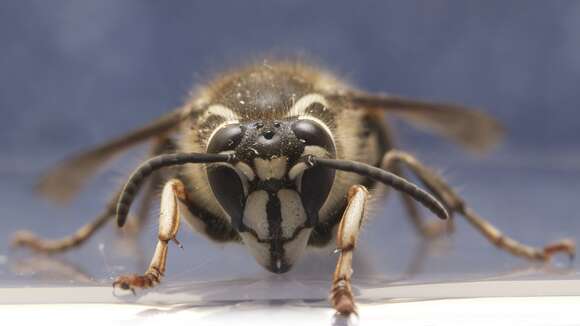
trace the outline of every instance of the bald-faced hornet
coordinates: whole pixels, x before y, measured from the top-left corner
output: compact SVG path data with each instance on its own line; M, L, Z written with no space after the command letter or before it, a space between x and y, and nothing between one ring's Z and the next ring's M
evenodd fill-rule
M307 65L282 61L273 63L252 65L223 75L197 91L185 105L150 124L65 161L47 174L40 183L40 192L59 200L69 200L101 164L128 147L147 141L153 142L151 158L139 166L98 217L71 236L60 240L43 240L26 231L17 234L13 243L43 252L59 252L79 245L115 216L120 227L125 224L131 204L143 183L149 181L143 202L151 202L153 189L162 186L158 241L150 266L143 275L120 276L113 284L124 289L147 288L159 283L165 271L168 243L176 238L182 215L195 230L214 241L243 243L261 266L274 273L288 272L307 247L325 247L335 239L339 257L333 279L330 301L340 314L352 314L356 309L351 288L352 258L361 226L364 222L369 193L381 183L399 191L417 231L426 236L435 236L443 230L442 224L424 223L415 204L420 203L442 219L454 214L461 215L496 246L518 256L545 262L556 252L574 253L574 243L562 241L537 249L513 241L473 212L443 179L412 156L396 149L384 115L398 116L456 141L468 149L482 151L496 143L502 134L498 123L482 113L453 105L431 103L385 95L373 95L353 89L329 73ZM402 167L411 171L430 193L404 179Z

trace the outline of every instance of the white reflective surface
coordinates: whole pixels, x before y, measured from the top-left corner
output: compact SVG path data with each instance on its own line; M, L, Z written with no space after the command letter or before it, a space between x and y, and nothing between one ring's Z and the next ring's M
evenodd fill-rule
M166 289L129 300L111 297L111 288L95 287L17 289L0 289L0 314L4 320L17 320L22 323L42 323L66 325L87 325L132 324L155 325L163 324L228 325L420 325L575 325L580 324L580 314L576 313L580 302L580 296L570 295L580 291L580 281L513 281L408 285L360 290L359 317L352 316L349 320L336 316L323 299L300 300L287 298L288 290L283 283L270 282L266 287L259 281L233 281L228 283L209 283L202 286L182 287L179 294ZM201 300L199 295L187 294L192 288L197 294L228 289L228 299L211 301ZM259 290L269 288L269 296L261 296ZM300 286L294 289L300 293Z

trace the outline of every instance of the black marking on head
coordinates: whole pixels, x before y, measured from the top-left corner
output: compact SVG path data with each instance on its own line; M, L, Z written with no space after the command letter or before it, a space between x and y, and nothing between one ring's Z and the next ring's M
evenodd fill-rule
M251 165L256 157L268 160L274 157L279 157L284 156L288 158L288 164L293 164L300 156L304 150L304 145L294 134L292 130L290 121L284 121L277 120L273 121L257 121L249 123L244 126L244 135L239 145L236 149L236 154L237 158Z
M257 177L250 186L252 191L259 190L264 190L268 192L277 193L281 189L287 189L296 190L296 184L288 179L274 179L262 180Z
M269 198L266 209L268 222L268 229L270 240L269 242L270 246L270 264L269 268L272 272L279 273L283 273L289 270L291 266L286 263L284 245L285 242L283 238L281 206L280 200L276 194L276 193L269 192Z
M268 227L269 235L271 239L282 239L282 233L281 224L282 220L281 213L281 204L279 199L275 193L269 192L269 197L266 208L266 212L268 220Z

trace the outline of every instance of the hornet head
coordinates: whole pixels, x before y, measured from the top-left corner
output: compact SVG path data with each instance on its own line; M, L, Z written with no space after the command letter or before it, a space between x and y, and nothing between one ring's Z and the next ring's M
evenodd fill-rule
M335 145L329 130L322 122L307 118L288 118L281 120L262 120L224 125L214 132L208 141L207 153L235 153L237 160L234 164L222 163L209 165L207 172L212 191L246 244L258 262L267 269L276 273L282 273L288 271L306 247L313 227L318 222L318 213L325 201L334 182L334 170L317 167L308 170L306 163L300 159L309 154L318 156L335 157Z

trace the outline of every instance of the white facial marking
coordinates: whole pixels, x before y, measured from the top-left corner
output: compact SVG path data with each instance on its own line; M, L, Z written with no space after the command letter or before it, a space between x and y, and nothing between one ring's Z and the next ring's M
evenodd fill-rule
M289 178L290 180L294 180L296 178L305 171L307 167L306 163L302 162L299 162L292 167L288 173Z
M239 122L240 119L238 115L232 110L220 104L215 104L210 106L209 106L204 115L204 119L206 119L210 116L215 115L222 117L227 121L230 123Z
M326 100L322 95L314 93L306 95L302 97L297 101L295 103L289 111L287 115L289 117L301 117L307 115L306 110L314 103L319 103L328 108L328 104Z
M313 228L302 228L300 232L295 235L295 231L307 221L307 217L299 194L295 191L290 189L280 189L276 195L280 201L281 225L282 237L288 239L294 236L294 240L285 240L283 253L284 257L272 257L271 248L272 243L266 242L261 242L258 240L281 241L281 239L275 240L270 239L267 211L267 207L270 195L265 190L258 190L253 192L248 196L244 212L244 224L256 233L242 232L240 234L244 243L248 248L258 263L270 271L274 265L279 271L286 264L293 265L303 252L306 247Z
M294 117L300 119L306 119L314 121L322 127L328 135L333 135L333 134L326 124L318 118L308 113L307 110L312 104L316 103L320 103L325 109L329 106L327 100L321 95L316 93L312 93L304 96L299 99L292 107L289 111L286 117Z
M200 124L204 122L211 116L218 116L223 117L225 121L215 128L214 129L208 138L208 144L216 133L216 132L227 125L232 124L239 123L239 116L235 112L228 108L222 105L218 104L214 104L209 107L204 114L200 119L198 123Z
M306 229L302 229L298 235L293 240L288 242L284 244L285 259L288 264L293 265L303 253L306 247L312 230L310 227Z
M282 179L286 172L287 162L288 158L285 156L280 157L274 157L269 160L266 160L258 158L254 159L254 163L257 175L261 180L276 179Z
M269 236L267 213L267 205L269 198L268 193L263 190L258 190L249 194L246 203L243 215L244 224L255 231L258 237L262 239L267 239Z
M289 170L288 175L289 179L296 182L297 189L300 193L302 190L302 174L306 171L307 167L306 163L300 162L296 164ZM327 150L319 146L310 145L305 147L303 155L312 155L318 157L328 157L330 156Z
M328 151L322 147L314 145L307 145L309 146L305 146L304 150L303 155L311 155L319 157L328 157L329 155Z
M296 191L288 189L282 189L278 191L277 195L280 201L281 207L281 213L282 221L281 225L283 238L291 238L297 228L305 223L307 219L306 215L300 196Z
M239 233L240 234L245 245L248 247L258 263L267 269L270 265L270 245L267 243L262 243L258 242L256 238L252 235L246 232Z
M255 177L255 175L253 171L250 166L245 163L240 161L241 162L236 163L235 167L241 171L246 177L249 181L253 181Z

